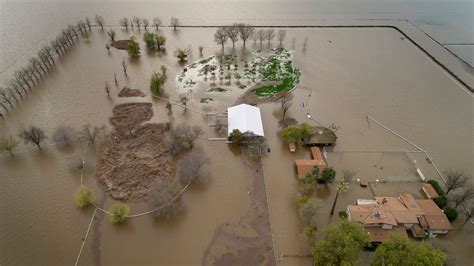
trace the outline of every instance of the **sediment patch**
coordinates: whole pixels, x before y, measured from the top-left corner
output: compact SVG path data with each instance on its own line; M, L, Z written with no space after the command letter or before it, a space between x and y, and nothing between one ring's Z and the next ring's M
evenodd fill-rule
M107 193L114 199L126 201L137 201L146 199L150 192L156 179L161 179L166 182L171 181L175 178L175 167L166 140L167 132L170 128L169 124L143 123L149 120L153 114L151 103L127 103L118 105L113 110L113 116L109 119L115 130L115 131L107 136L104 142L99 159L99 165L97 175L100 181L105 185Z
M119 92L118 96L121 97L145 97L145 93L143 91L136 89L131 89L127 87L123 87L123 89Z
M127 50L130 42L130 40L116 40L118 41L113 41L111 44L111 46L117 49L123 50Z

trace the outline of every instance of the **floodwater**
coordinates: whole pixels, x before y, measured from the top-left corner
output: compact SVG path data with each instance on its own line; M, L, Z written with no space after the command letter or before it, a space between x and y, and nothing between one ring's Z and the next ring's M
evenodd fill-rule
M413 148L364 118L371 115L428 151L441 170L458 168L473 175L473 98L454 80L396 31L389 29L327 29L289 29L285 46L294 50L295 63L302 71L300 86L296 91L289 115L300 121L340 126L337 145L329 157L336 168L358 171L360 177L372 180L381 176L414 175L412 165L418 165L429 178L437 178L435 173L417 153L405 153ZM115 96L122 86L143 90L148 95L148 77L163 64L167 66L169 79L164 89L172 98L176 96L173 79L182 67L171 54L176 47L193 47L192 61L199 59L196 47L204 45L204 57L209 56L221 49L212 42L214 29L186 29L174 33L167 29L163 30L168 39L166 56L143 51L140 60L129 60L125 52L113 49L107 55L105 34L94 28L89 41L82 40L74 45L38 87L26 97L23 103L0 122L0 137L16 134L20 127L32 124L41 126L50 136L57 126L67 125L79 130L86 122L95 125L107 124L115 104L133 101L153 101L155 114L151 122L170 121L202 126L207 135L207 125L212 122L193 112L185 112L175 107L170 118L163 103L150 98L124 99ZM74 263L93 210L79 210L73 205L72 196L80 183L77 166L83 153L84 143L76 143L72 148L64 150L52 145L38 151L21 143L16 158L0 155L1 218L0 227L0 265L62 265ZM199 143L212 160L211 181L206 187L194 187L184 194L185 211L171 221L155 221L149 216L133 219L120 226L112 225L107 217L98 218L93 226L81 258L81 263L109 265L127 264L198 265L219 224L237 222L247 211L249 204L247 171L239 158L222 142L208 142L205 135ZM37 44L49 39L66 23L98 13L114 23L119 17L138 15L153 17L151 3L121 4L103 3L51 2L47 1L20 3L0 2L2 46L0 64L2 71L0 81L4 82L14 68L30 53L34 53ZM309 254L300 234L303 226L296 213L296 186L293 160L310 156L308 152L299 147L296 154L290 154L277 135L278 105L264 103L262 110L267 141L272 152L263 159L275 251L275 255ZM290 12L288 8L268 15L268 19L257 16L269 3L262 0L260 9L244 8L247 2L229 17L220 2L193 3L196 12L182 11L176 15L188 24L202 24L208 22L206 14L213 13L211 24L232 21L233 17L256 21L290 23L280 19ZM98 147L89 149L85 179L86 184L93 188L104 206L109 207L115 202L104 195L94 176ZM465 41L466 23L461 16L450 22L443 26L429 25L431 31L443 36L444 29L457 26L463 34L449 35L452 41ZM314 17L305 5L296 5L288 21L310 20ZM340 199L337 211L344 207L343 202L370 195L367 191L354 189ZM179 9L181 1L170 1L155 10L170 16ZM469 243L461 253L460 265L473 245L458 232L449 243ZM308 259L284 259L282 265L308 265ZM132 214L149 209L148 203L131 204ZM213 108L220 112L233 103L229 100L214 104ZM129 63L128 78L123 77L121 63L123 58ZM112 86L112 97L108 98L103 90L105 80ZM321 224L327 223L326 213L330 207L325 206L321 215ZM398 14L384 14L381 7L376 14L394 19ZM349 15L359 18L375 15L354 12ZM116 90L113 84L114 72L118 78L120 87ZM119 39L131 35L117 29ZM321 17L338 18L332 11ZM196 98L189 106L201 108ZM306 37L308 45L304 52L301 45ZM302 101L310 105L308 110L299 106ZM384 172L372 164L385 165ZM290 46L295 37L295 48ZM278 2L280 8L288 5ZM307 111L313 120L307 120ZM404 13L405 6L397 11Z

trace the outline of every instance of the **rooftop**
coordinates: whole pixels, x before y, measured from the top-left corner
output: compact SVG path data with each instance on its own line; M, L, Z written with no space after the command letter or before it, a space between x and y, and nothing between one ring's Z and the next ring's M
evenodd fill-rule
M246 104L242 104L228 108L228 136L234 129L238 129L241 133L251 133L257 136L264 136L264 134L261 116L260 109L257 107Z
M297 175L301 177L304 176L312 170L314 166L318 166L320 170L321 170L327 166L320 149L317 147L311 147L311 151L312 157L314 159L308 160L295 160L295 162L297 169Z

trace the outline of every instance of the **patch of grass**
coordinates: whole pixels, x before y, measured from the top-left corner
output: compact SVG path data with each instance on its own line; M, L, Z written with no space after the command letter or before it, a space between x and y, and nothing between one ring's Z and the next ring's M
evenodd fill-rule
M206 98L201 98L200 101L200 103L209 103L207 102L212 101L215 99L208 97L204 97Z
M242 84L240 85L239 86L240 89L244 89L248 86Z
M224 88L220 87L213 87L215 88L211 88L207 91L212 92L216 91L219 92L223 92L228 91Z

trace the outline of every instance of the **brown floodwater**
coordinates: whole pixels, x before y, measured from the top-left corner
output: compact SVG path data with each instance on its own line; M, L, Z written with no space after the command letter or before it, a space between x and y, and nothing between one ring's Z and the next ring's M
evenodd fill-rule
M288 114L298 120L327 125L334 123L340 126L337 145L329 155L330 160L337 169L354 170L369 181L382 176L414 175L414 159L429 177L436 178L434 171L415 153L406 153L414 149L374 124L368 125L365 114L380 120L428 151L442 170L452 168L473 174L473 98L437 65L406 40L402 40L399 33L390 29L327 29L289 29L285 45L291 49L291 40L295 37L294 57L296 66L302 70L302 79ZM204 58L220 50L212 41L214 29L186 29L174 33L168 29L163 30L168 39L168 54L160 55L143 50L140 60L129 60L125 52L112 49L109 55L105 49L106 35L94 28L89 41L81 40L62 58L44 81L27 96L21 105L0 122L0 137L16 134L20 127L32 124L41 126L50 136L57 126L67 125L79 130L86 123L97 125L107 124L115 104L133 101L153 102L154 116L151 121L182 123L202 126L206 133L199 144L211 159L211 181L206 187L193 187L184 194L185 211L171 221L156 221L150 216L131 219L124 225L112 225L107 217L97 218L86 244L80 263L106 265L133 264L199 265L217 227L225 222L236 223L246 212L250 204L247 171L237 154L232 153L224 142L207 142L208 124L213 122L201 115L174 107L172 116L168 116L163 102L152 100L147 89L149 76L162 65L167 65L169 78L164 90L173 98L177 98L173 80L182 68L172 54L176 47L193 46L191 61L199 59L196 47L204 45ZM0 265L61 265L74 263L94 209L80 210L73 205L72 196L80 183L77 166L83 153L84 143L77 143L68 149L59 149L49 140L42 152L21 143L16 157L0 156L1 217L0 228ZM262 109L263 121L270 154L263 158L275 254L308 254L307 246L300 236L303 225L296 213L296 184L293 159L309 157L309 153L301 148L291 155L277 134L278 104L263 104ZM91 147L88 153L85 183L94 189L100 202L107 208L115 202L104 194L94 175L99 147ZM122 86L143 90L148 96L144 98L125 99L115 96ZM446 243L469 243L459 257L467 259L473 243L458 233L448 237ZM337 210L343 208L343 202L349 202L359 197L370 197L368 190L354 189L341 198ZM221 101L213 101L213 109L220 112L234 100L223 96ZM311 265L309 259L284 259L283 265ZM130 204L133 214L150 209L147 203ZM325 205L318 226L333 221L325 214L331 206ZM128 78L123 77L121 65L122 58L129 62ZM104 91L104 81L112 85L112 95L109 99ZM307 120L307 109L300 107L303 100L308 106L313 120ZM198 99L194 99L189 106L201 109ZM114 72L119 79L119 89L113 85ZM117 29L119 39L131 35ZM325 191L321 197L332 199L331 191ZM307 37L307 48L303 51L302 42ZM130 10L121 10L118 14L130 14ZM248 44L249 49L258 48L253 44ZM385 166L382 170L374 164Z

